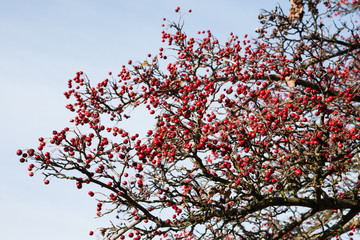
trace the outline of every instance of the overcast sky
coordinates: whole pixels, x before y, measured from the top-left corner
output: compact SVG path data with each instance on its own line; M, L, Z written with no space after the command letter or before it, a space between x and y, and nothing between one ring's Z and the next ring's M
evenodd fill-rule
M179 16L173 10L179 5L183 13L192 8L192 13L184 16L185 25L184 29L189 35L197 31L210 29L221 41L227 40L230 32L242 36L246 33L254 36L254 30L258 25L257 16L261 8L272 9L277 3L289 5L287 0L272 1L266 0L225 0L221 1L201 0L151 0L126 1L116 0L13 0L0 2L0 123L1 139L0 149L2 165L0 171L0 239L54 240L75 239L102 239L95 236L89 237L88 232L108 223L106 219L96 219L96 201L88 196L87 189L77 190L74 182L69 183L59 180L53 180L47 187L43 183L43 176L37 174L32 178L28 176L27 165L20 164L15 153L18 148L38 147L37 137L48 137L54 129L60 130L67 126L71 127L68 122L72 115L65 108L67 102L62 93L67 90L67 80L74 77L77 71L84 71L93 83L103 80L109 71L118 72L129 59L143 61L148 53L157 54L159 47L167 47L161 43L162 18L177 21ZM133 127L141 125L141 120L137 119Z

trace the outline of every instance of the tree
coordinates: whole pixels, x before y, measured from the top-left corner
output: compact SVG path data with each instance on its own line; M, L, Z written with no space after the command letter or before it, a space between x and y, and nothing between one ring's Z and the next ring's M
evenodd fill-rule
M247 35L242 39L231 33L228 41L222 46L209 31L200 31L198 37L189 37L184 33L182 24L171 24L170 33L163 31L163 41L170 46L168 50L161 49L156 57L151 56L143 63L128 62L116 76L109 72L109 78L93 86L84 73L79 71L69 83L65 97L76 100L65 107L77 114L71 121L76 127L53 131L53 136L47 140L41 139L38 149L17 150L21 162L29 162L30 177L37 171L44 173L46 185L52 177L75 181L78 189L87 183L100 191L88 191L91 197L95 195L98 201L98 216L115 212L118 219L109 227L98 230L107 239L311 239L350 238L358 233L360 205L359 191L360 112L360 39L358 22L351 19L359 13L360 1L291 0L292 7L287 15L278 5L273 11L263 11L259 16L261 27L255 30L260 35L254 40L247 40ZM133 109L144 109L157 124L144 137L122 128L122 121L131 117ZM174 60L166 59L171 53L176 56Z

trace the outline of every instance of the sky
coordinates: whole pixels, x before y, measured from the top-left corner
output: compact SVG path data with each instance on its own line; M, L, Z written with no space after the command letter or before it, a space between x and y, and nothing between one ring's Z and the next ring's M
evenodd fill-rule
M272 9L278 2L285 7L289 4L287 0L272 1L266 0L225 0L221 1L205 0L151 0L126 1L116 0L14 0L0 2L0 130L1 134L0 147L1 156L0 193L0 239L54 240L73 239L102 239L98 236L89 236L89 231L101 226L108 226L108 219L96 218L96 201L88 196L86 188L78 191L74 183L54 179L49 185L44 185L41 173L29 178L26 164L21 164L15 153L17 149L37 147L39 137L49 137L54 129L58 130L70 125L69 121L73 116L65 107L68 102L63 95L67 88L67 80L74 77L76 72L81 71L85 72L92 82L96 83L106 78L109 71L118 72L129 59L143 61L148 53L156 54L160 47L166 47L161 41L162 21L164 17L171 21L178 21L179 15L174 10L178 5L184 15L184 30L189 36L200 30L210 30L222 42L228 40L230 31L240 36L247 34L255 36L254 29L259 26L257 16L261 9ZM129 127L135 129L142 126L142 118L133 119ZM192 9L192 13L187 13L188 9Z

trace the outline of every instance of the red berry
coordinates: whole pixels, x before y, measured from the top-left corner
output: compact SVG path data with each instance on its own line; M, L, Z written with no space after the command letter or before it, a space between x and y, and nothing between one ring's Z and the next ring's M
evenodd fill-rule
M19 155L22 155L22 150L18 149L20 150L17 150L16 154L17 152L17 155L21 156Z

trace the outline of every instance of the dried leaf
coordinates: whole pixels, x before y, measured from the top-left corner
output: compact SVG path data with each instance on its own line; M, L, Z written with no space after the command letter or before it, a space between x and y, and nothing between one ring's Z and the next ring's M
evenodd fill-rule
M292 5L291 9L289 11L289 17L290 21L297 21L295 20L301 21L303 16L303 11L304 7L303 0L290 0L290 1Z
M236 182L232 182L229 186L232 188L236 188L238 185L238 183Z
M212 186L211 185L210 190L208 193L208 198L212 197L214 195L218 192L218 189L216 187Z
M106 231L108 230L106 228L102 228L100 231L101 235L104 236Z
M321 1L317 0L313 0L315 1L309 1L308 6L309 11L312 12L316 7L319 3Z
M284 78L286 79L285 80L287 84L291 89L295 87L296 83L296 79L292 79L292 78L288 76Z
M145 61L140 65L145 66L152 66L147 62L149 61Z
M225 191L224 196L225 201L227 201L229 198L231 194L231 190L229 189Z

